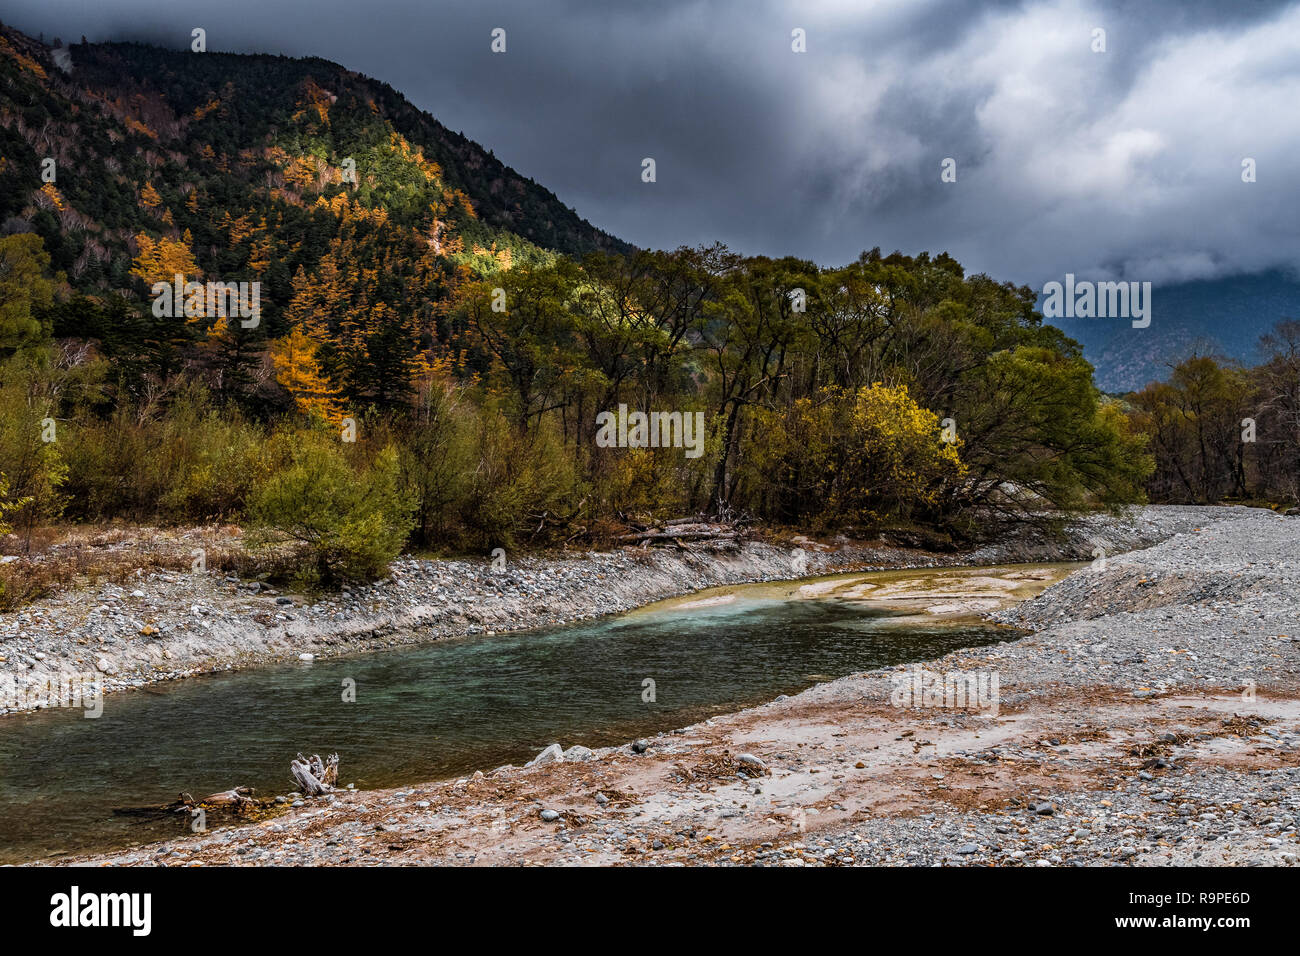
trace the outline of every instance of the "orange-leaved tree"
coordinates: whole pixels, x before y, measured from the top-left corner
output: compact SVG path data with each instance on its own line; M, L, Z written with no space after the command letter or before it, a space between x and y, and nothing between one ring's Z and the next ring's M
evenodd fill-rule
M272 343L271 352L276 371L277 382L289 393L299 411L310 416L317 416L337 425L345 415L337 389L322 370L317 357L317 342L300 326L293 326L288 335Z

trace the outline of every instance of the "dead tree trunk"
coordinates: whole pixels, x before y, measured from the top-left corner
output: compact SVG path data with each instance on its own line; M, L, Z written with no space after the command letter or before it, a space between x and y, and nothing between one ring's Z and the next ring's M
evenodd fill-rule
M620 535L619 541L639 544L643 549L655 543L671 543L680 548L687 548L687 542L714 543L721 545L735 545L741 532L735 525L700 521L693 519L674 519L652 527L646 527L631 533Z
M336 788L339 757L333 753L324 763L318 755L314 755L308 760L300 752L290 765L291 775L303 795L311 797L330 792Z

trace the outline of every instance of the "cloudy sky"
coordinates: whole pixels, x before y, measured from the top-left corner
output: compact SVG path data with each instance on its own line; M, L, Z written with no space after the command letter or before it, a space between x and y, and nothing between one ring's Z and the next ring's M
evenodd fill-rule
M851 261L863 248L948 250L971 269L1037 285L1062 273L1163 282L1300 266L1300 4L1254 0L1034 0L976 5L965 0L718 0L711 2L592 0L5 0L3 21L46 38L139 39L184 48L194 25L206 28L211 50L320 55L388 82L444 123L494 150L499 158L547 186L590 221L640 246L669 247L722 240L743 253L798 254L828 265ZM644 157L656 159L657 183L640 181ZM491 31L506 30L506 53L491 53ZM1242 183L1244 158L1256 160L1257 183ZM956 161L956 183L940 181L946 158ZM806 32L806 53L791 50L796 27ZM1101 29L1106 51L1093 52Z

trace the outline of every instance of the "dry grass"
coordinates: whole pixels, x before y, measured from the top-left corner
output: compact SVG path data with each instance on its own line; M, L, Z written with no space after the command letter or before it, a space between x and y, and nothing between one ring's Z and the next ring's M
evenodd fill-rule
M104 583L123 584L140 574L156 572L190 572L200 556L208 572L235 574L247 578L261 575L276 578L290 574L297 567L290 549L252 552L244 546L241 528L231 525L216 525L193 528L161 528L115 525L93 526L67 525L36 528L27 540L11 534L0 539L0 552L5 556L0 565L0 612L12 611L59 592Z
M1233 715L1233 717L1222 719L1222 733L1247 738L1261 733L1263 728L1274 721L1265 717Z

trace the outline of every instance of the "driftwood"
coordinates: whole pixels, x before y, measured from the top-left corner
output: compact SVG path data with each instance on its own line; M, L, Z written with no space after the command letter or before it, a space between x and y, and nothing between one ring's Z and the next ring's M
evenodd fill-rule
M177 801L159 806L132 808L116 808L112 811L115 815L149 817L157 817L179 813L188 814L199 808L209 810L241 813L245 811L262 807L263 803L253 796L254 789L245 785L196 799L187 792L180 793Z
M730 524L718 524L688 518L670 520L620 536L618 540L647 547L654 543L672 543L681 548L688 547L687 542L713 543L734 546L738 541L739 530Z
M734 532L719 530L680 531L674 530L656 530L620 536L620 540L633 542L667 540L734 540L736 536Z
M658 525L643 527L629 534L621 535L622 539L637 539L643 537L686 535L712 535L722 533L734 533L734 530L725 526L691 520L679 520L673 521L667 521Z
M217 806L222 807L238 807L256 802L252 797L253 787L234 787L229 790L211 794L203 798L195 803L211 807ZM182 794L183 801L189 794Z
M198 809L219 814L232 814L246 820L251 814L257 819L261 814L274 812L277 801L255 797L253 787L238 786L197 799L187 792L182 792L176 801L160 806L116 808L112 811L115 815L143 817L161 817L177 814L190 815ZM334 791L337 785L339 757L333 753L324 762L317 754L307 758L300 752L289 766L297 790L307 797L317 796Z
M333 791L337 783L338 764L339 758L337 754L333 754L324 762L317 754L308 759L300 752L290 765L290 773L302 794L309 797L316 796Z

